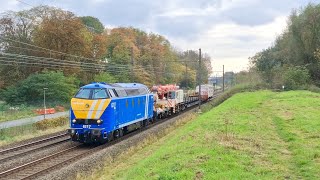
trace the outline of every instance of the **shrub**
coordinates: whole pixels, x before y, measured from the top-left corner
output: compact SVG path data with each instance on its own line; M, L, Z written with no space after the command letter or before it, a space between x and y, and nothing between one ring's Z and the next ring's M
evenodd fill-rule
M8 87L3 93L4 97L3 97L5 101L9 104L20 104L25 102L30 103L34 103L43 101L43 88L49 88L46 91L46 98L48 101L63 102L67 102L72 96L76 92L77 83L75 79L71 77L65 77L62 72L49 71L45 71L45 72L33 74L26 79L18 83L17 85Z
M301 89L305 89L309 82L310 78L309 72L308 72L307 68L299 66L295 66L297 67L290 67L285 71L284 76L284 83L285 89L290 90Z
M314 85L310 85L308 88L309 91L317 93L320 93L320 88Z
M60 118L48 119L41 121L36 122L34 125L35 126L37 130L44 130L57 127L63 126L67 124L68 122L68 118L66 117L58 117Z

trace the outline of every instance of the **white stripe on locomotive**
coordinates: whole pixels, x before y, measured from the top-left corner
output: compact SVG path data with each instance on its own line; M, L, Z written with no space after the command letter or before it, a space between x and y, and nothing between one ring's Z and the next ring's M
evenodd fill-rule
M99 116L101 116L103 112L102 113L102 109L105 103L106 99L103 99L98 107L96 114L94 118L97 119L101 117Z
M91 106L87 116L87 119L90 119L94 110L96 105L98 101L99 100L94 100Z

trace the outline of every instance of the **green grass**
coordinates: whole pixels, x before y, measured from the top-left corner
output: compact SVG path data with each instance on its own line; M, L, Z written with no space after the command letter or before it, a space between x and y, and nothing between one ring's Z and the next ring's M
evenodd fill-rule
M62 117L60 118L50 119L38 122L33 124L15 127L4 129L0 129L0 146L5 145L16 142L32 138L49 134L65 130L68 128L68 118L66 117Z
M39 115L33 111L37 109L41 109L44 107L41 105L38 106L32 105L25 106L27 105L11 106L19 109L14 110L10 110L11 105L5 104L5 102L0 101L0 122L10 121L11 120L15 120L23 118L27 118L37 116ZM53 103L48 103L47 106L47 108L55 107L57 105ZM69 105L63 105L67 111Z
M305 91L275 92L265 91L238 93L217 107L199 116L185 125L178 128L155 142L151 141L149 145L121 156L111 163L107 163L104 169L87 178L100 179L320 179L320 110L320 94Z

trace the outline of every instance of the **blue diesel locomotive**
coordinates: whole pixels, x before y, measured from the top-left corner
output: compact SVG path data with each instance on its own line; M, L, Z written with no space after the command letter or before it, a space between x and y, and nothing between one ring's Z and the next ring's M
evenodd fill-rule
M96 143L94 142L104 143L119 137L128 132L146 125L153 119L153 107L154 99L153 95L145 85L137 83L117 83L113 84L99 83L92 83L82 87L71 100L70 119L70 126L69 133L73 141L77 141L85 143Z

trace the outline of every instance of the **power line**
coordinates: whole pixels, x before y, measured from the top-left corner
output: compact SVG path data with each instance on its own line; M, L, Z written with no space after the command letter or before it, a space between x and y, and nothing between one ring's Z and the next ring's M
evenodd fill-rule
M62 52L49 49L38 46L24 42L18 41L19 40L15 40L8 38L0 37L0 39L7 40L23 44L29 46L34 47L48 51L50 51L47 53L56 53L66 55L73 57L84 59L96 61L97 59L88 58L80 56L70 54Z
M99 69L103 70L105 69L111 71L109 70L120 72L124 70L128 70L130 66L126 65L119 66L115 64L101 64L83 63L79 62L67 61L57 59L40 57L36 57L32 56L22 55L8 53L4 53L2 54L6 56L0 56L1 59L10 60L12 60L9 62L22 63L29 63L45 65L54 65L58 67L65 68L67 67L93 69ZM143 66L139 67L140 65L138 67L134 67L134 69L143 70L149 69L154 70L160 68L153 68L150 66Z

